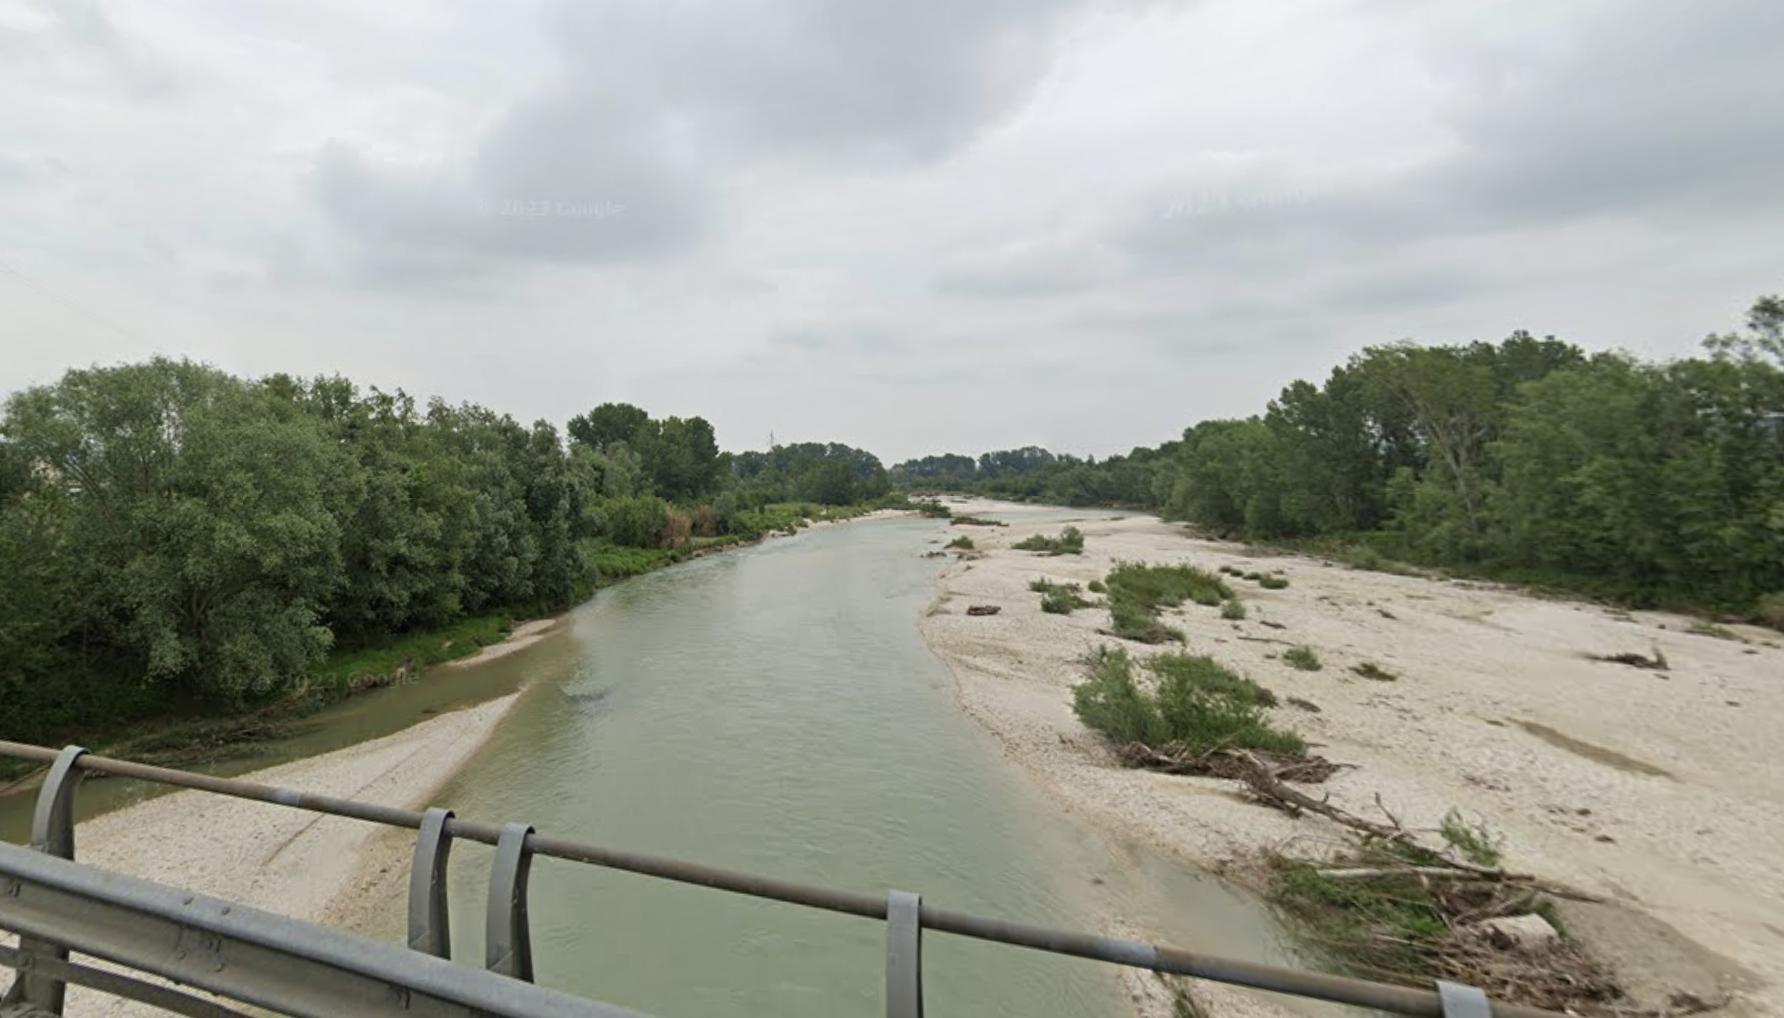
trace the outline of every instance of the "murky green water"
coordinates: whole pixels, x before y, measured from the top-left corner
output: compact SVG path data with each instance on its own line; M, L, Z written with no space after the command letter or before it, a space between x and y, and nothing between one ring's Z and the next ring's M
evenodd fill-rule
M920 641L915 620L932 598L938 563L919 557L943 528L927 520L890 520L826 529L630 582L577 611L561 643L572 662L534 685L485 749L440 798L468 816L522 820L549 831L620 847L871 893L897 888L919 891L936 904L1073 927L1090 921L1069 891L1086 885L1075 839L999 756L996 744L956 708L950 674ZM665 1016L883 1014L884 933L882 924L540 859L532 879L534 945L541 982ZM1112 1015L1125 1011L1108 970L1095 964L931 935L924 951L928 1004L937 1014ZM455 944L461 957L481 958L480 920L489 852L465 845L454 884Z
M1267 920L1244 897L1157 854L1071 822L1001 755L1000 745L957 709L952 678L916 629L943 563L921 557L950 535L941 523L908 517L824 529L640 578L600 594L534 647L476 667L432 671L417 684L376 692L329 711L307 733L214 768L228 774L326 751L397 730L429 714L527 686L520 702L438 802L471 819L526 822L554 835L868 893L915 890L935 905L1072 928L1093 928L1099 911L1110 908L1184 947L1280 963L1292 961ZM542 858L531 882L534 951L539 982L663 1016L880 1014L883 1010L884 925ZM1131 1013L1108 965L929 934L924 949L927 1006L937 1015L1124 1016ZM465 843L453 851L454 957L478 965L490 849ZM117 807L145 791L110 779L82 788L82 813ZM28 796L0 801L0 836L21 839L28 825ZM394 881L385 925L368 933L401 939L401 887Z

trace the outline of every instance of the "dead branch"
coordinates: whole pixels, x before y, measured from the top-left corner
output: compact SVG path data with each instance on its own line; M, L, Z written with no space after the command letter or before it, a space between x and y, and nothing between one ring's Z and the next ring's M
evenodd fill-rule
M1236 763L1240 777L1259 800L1294 814L1303 811L1315 813L1363 834L1431 857L1435 868L1486 881L1519 883L1555 896L1590 902L1603 900L1574 889L1540 880L1533 875L1510 873L1501 868L1481 865L1441 853L1421 843L1389 814L1395 825L1391 827L1367 820L1333 805L1326 799L1316 799L1283 783L1273 769L1250 752L1241 750L1216 750Z

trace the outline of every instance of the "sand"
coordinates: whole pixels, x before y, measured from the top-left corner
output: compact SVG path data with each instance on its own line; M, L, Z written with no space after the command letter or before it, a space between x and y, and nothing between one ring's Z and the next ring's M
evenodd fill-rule
M80 824L76 833L77 858L84 863L313 922L334 922L357 911L354 899L366 890L407 886L407 853L412 837L392 839L379 825L197 791L184 791L154 799ZM437 717L394 734L339 751L258 771L244 778L281 787L408 808L428 807L431 797L475 753L521 694L511 695ZM70 991L70 1013L98 1017L161 1013L74 986Z
M1639 1002L1658 1005L1674 990L1732 997L1730 1013L1784 1014L1784 770L1772 755L1784 723L1784 642L1772 631L1735 627L1738 641L1691 633L1692 619L1661 613L1624 613L1490 585L1361 572L1306 557L1259 557L1240 545L1193 539L1184 528L1147 517L1076 522L1087 538L1084 556L1045 557L1010 549L1015 541L1062 525L1022 520L1030 508L966 501L960 509L1008 512L1012 527L969 529L982 556L954 562L944 571L922 631L954 673L961 707L1004 742L1008 754L1069 812L1099 826L1167 849L1199 868L1234 871L1264 848L1335 841L1340 831L1317 817L1299 820L1239 800L1229 783L1120 769L1069 708L1084 653L1105 641L1106 610L1046 615L1027 583L1038 577L1085 583L1104 576L1116 559L1281 572L1292 584L1276 592L1234 579L1251 615L1237 624L1197 605L1169 614L1194 649L1236 667L1285 698L1273 720L1302 733L1328 758L1356 766L1325 785L1335 804L1373 814L1375 794L1408 826L1434 828L1452 806L1503 834L1508 864L1608 897L1614 906L1574 908L1567 925L1616 969ZM1198 987L1197 996L1216 1013L1271 1013L1238 991ZM1596 661L1588 655L1662 650L1672 669L1662 673ZM1305 673L1272 658L1292 644L1308 644L1324 661L1323 670ZM1399 675L1395 682L1365 680L1350 669L1370 661ZM966 616L970 604L999 604L997 616ZM1289 696L1315 704L1318 713L1285 704Z
M500 642L484 646L475 654L445 662L440 667L459 668L475 665L506 656L529 647L538 642L561 621L562 615L520 623L513 626L508 636Z

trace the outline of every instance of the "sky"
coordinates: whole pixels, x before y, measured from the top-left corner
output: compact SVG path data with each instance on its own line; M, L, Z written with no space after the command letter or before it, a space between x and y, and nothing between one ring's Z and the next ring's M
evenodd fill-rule
M1688 355L1706 333L1733 330L1754 298L1784 288L1784 5L1763 0L1572 2L1013 0L519 0L161 0L0 0L0 392L53 382L68 368L183 355L243 376L328 374L556 423L607 400L709 420L730 450L817 439L865 447L886 459L1034 445L1099 456L1175 438L1195 420L1255 413L1288 381L1315 378L1371 343L1497 340L1519 329L1658 358Z

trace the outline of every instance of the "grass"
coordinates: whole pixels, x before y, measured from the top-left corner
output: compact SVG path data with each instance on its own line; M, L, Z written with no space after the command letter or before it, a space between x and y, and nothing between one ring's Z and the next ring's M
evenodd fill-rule
M1243 602L1234 597L1226 601L1221 606L1221 617L1226 620L1237 621L1244 620L1247 616L1247 610Z
M673 563L674 555L665 549L650 549L608 544L601 544L585 551L585 560L595 571L598 585L604 586L619 580L661 569Z
M960 535L947 543L945 547L951 549L972 550L975 546L973 539L969 536L965 535Z
M1756 622L1784 632L1784 590L1764 596L1758 603L1754 615Z
M1262 589L1275 590L1285 589L1291 585L1287 577L1274 574L1269 575L1260 575L1256 581Z
M468 617L447 627L402 636L374 647L338 651L331 654L314 676L315 684L331 693L344 694L350 690L355 678L368 675L385 676L394 674L408 661L411 674L427 667L473 654L483 647L503 641L512 629L512 618L505 613Z
M1311 648L1303 645L1294 647L1282 653L1282 660L1296 669L1306 671L1318 671L1323 668L1323 664L1315 651Z
M1722 625L1700 621L1692 624L1688 631L1693 634L1735 642L1747 642L1745 638L1738 633Z
M1161 655L1144 664L1157 677L1152 689L1143 688L1136 678L1136 661L1124 649L1103 647L1090 658L1088 679L1073 689L1074 712L1086 725L1118 744L1138 743L1153 748L1172 747L1199 754L1220 748L1245 748L1293 755L1305 751L1305 742L1294 733L1271 728L1262 714L1269 693L1209 658L1178 654Z
M1070 554L1075 555L1082 554L1084 546L1083 534L1075 526L1067 525L1057 537L1040 534L1036 534L1012 545L1015 549L1043 553L1054 556Z
M934 498L913 503L913 507L925 517L947 519L953 516L952 509Z
M1495 834L1482 822L1469 824L1459 811L1451 809L1442 820L1439 832L1444 841L1464 858L1478 866L1499 867L1503 860L1503 838Z
M1388 682L1397 681L1399 677L1394 673L1383 668L1372 662L1365 662L1355 666L1351 669L1354 673L1366 679Z
M1386 573L1403 576L1421 576L1420 571L1411 565L1388 557L1370 545L1341 545L1331 550L1331 555L1354 569Z

